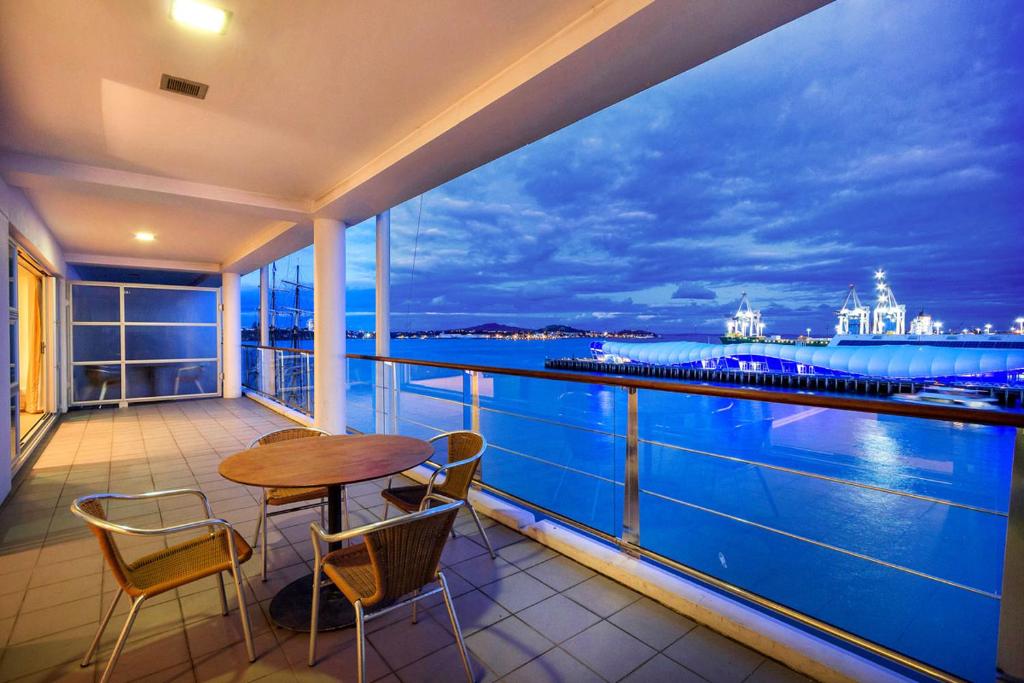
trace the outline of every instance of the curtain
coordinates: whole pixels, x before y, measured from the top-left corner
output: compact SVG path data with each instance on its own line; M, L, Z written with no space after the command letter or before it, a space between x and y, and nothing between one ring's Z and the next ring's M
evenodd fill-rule
M39 275L19 264L18 271L18 298L20 385L20 410L27 413L42 413L45 409L42 382L42 345L43 341L41 311L43 282Z

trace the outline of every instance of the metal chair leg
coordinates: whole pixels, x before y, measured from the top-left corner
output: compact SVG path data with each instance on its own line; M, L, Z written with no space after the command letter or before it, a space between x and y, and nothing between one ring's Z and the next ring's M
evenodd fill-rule
M141 596L133 600L128 615L100 680L100 683L107 683L110 679L113 670L122 651L128 635L141 607L145 600L145 598Z
M318 629L318 621L320 590L321 576L321 565L318 561L313 574L311 615L310 624L310 636L308 654L308 666L314 666L316 659L316 641Z
M346 530L351 529L349 513L349 506L347 486L342 486L343 523L343 528Z
M365 628L363 608L361 602L357 600L354 605L356 621L357 657L358 662L357 677L358 683L364 683L366 676Z
M267 506L266 493L264 489L264 497L262 502L261 515L261 532L262 534L260 546L261 554L261 581L267 582L268 552L267 544L268 531Z
M414 597L412 604L412 617L411 624L418 624L418 614L417 610L418 604L418 598ZM414 592L414 596L419 596L420 591L417 590Z
M232 568L232 576L234 581L245 643L249 661L254 662L256 658L247 606L242 586L241 571L237 564L234 564Z
M217 579L219 586L219 595L222 612L222 616L227 616L229 611L226 598L225 587L222 572L217 572Z
M123 593L123 589L119 588L105 614L101 621L95 636L80 665L84 667L89 665L97 649L103 633L110 620L113 613Z
M444 601L449 615L457 645L463 664L468 683L473 683L474 679L460 626L458 620L446 580L442 572L439 571L437 580L441 587Z
M383 513L382 519L385 520L388 518L390 503L386 501L385 503L385 507Z
M496 554L483 527L479 517L475 509L467 499L465 502L473 517L477 527L487 547L492 559L496 559Z

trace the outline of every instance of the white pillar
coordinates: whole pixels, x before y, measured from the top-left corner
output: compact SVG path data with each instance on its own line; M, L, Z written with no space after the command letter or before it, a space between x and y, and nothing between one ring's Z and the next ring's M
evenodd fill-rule
M222 277L222 331L223 349L222 358L224 379L222 392L225 398L237 398L241 396L241 381L242 377L241 358L241 312L240 277L238 273L223 272Z
M269 328L271 319L270 312L270 267L266 265L260 268L260 281L259 285L260 289L259 310L259 345L264 346L270 346L270 330Z
M375 355L380 356L390 356L390 209L376 216L375 311ZM387 403L390 392L390 371L381 363L375 363L375 431L382 434L387 432Z
M266 265L260 268L259 336L259 345L263 347L272 346L270 325L273 318L270 309L271 298L270 293L270 267ZM276 376L275 352L267 349L259 349L258 354L260 365L260 391L265 394L271 396L275 395L277 381Z
M346 430L346 309L345 226L341 221L316 217L314 225L314 419L316 426L334 434L344 434Z

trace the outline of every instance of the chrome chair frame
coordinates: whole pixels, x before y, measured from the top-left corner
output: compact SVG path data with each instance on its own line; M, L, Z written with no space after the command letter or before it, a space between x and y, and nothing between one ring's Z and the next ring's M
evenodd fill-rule
M147 537L167 535L206 527L212 536L218 528L225 530L231 561L231 570L236 592L248 658L251 663L256 659L248 612L242 587L241 573L232 525L225 520L215 517L206 494L197 489L174 489L137 494L121 494L111 493L87 495L77 498L70 507L72 513L89 524L116 534ZM119 524L97 517L82 509L82 503L94 500L150 500L181 495L193 495L201 498L207 517L203 519L166 527L152 528L140 528ZM145 594L133 598L126 619L99 683L108 683L137 615L146 599ZM124 591L120 587L102 618L96 633L80 664L83 668L89 665L98 647L103 634ZM217 575L222 615L226 616L229 612L222 573Z
M463 505L465 501L455 500L435 493L424 497L418 512L384 520L334 534L327 533L321 526L314 522L310 525L311 539L315 552L308 664L311 668L316 662L316 643L323 557L320 543L338 543L347 541L353 538L442 513ZM448 613L468 683L474 681L463 636L446 579L439 567L436 573L437 587L427 591L418 591L410 598L366 614L360 600L353 603L356 619L357 658L357 683L364 683L366 676L365 622L408 605L412 604L412 624L417 623L417 602L441 592ZM436 507L428 507L431 501L443 503Z
M260 511L252 545L254 549L258 546L260 550L261 578L263 582L267 582L267 536L268 532L267 518L310 509L319 508L321 515L321 524L326 525L325 511L327 500L323 498L318 502L295 506L272 512L268 512L267 489L263 488L261 497ZM284 431L289 431L300 428L317 433L322 436L333 436L328 432L319 428L301 426L303 427L288 427L263 434L248 445L247 450L256 447L262 439ZM348 525L348 504L347 489L343 486L343 511L346 528Z
M450 462L440 466L433 472L428 480L426 492L423 500L427 500L432 494L438 477L447 470L453 468L469 464L482 458L488 447L488 443L485 437L477 432L470 432L481 438L481 448L475 456L458 461ZM496 559L496 554L486 533L477 512L469 499L469 491L467 491L466 497L462 499L472 516L480 534L484 541L492 558ZM436 435L427 441L432 444L443 439L447 439L454 434L463 433L469 430L459 430ZM386 499L383 514L384 519L388 518L390 503ZM393 477L389 477L387 488L391 488ZM451 534L455 535L454 528Z

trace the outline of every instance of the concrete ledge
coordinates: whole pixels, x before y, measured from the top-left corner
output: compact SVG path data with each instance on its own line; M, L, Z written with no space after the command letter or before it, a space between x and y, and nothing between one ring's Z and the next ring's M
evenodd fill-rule
M817 680L833 683L851 683L865 681L884 683L911 680L887 668L798 628L669 571L597 541L563 525L547 520L539 520L529 511L482 491L472 490L470 496L477 511L533 539L574 560L639 592L660 603L793 669ZM424 484L433 470L422 466L406 474Z
M267 408L284 416L304 426L313 426L314 421L311 417L266 397L260 394L244 388L242 392L243 396L260 404Z

